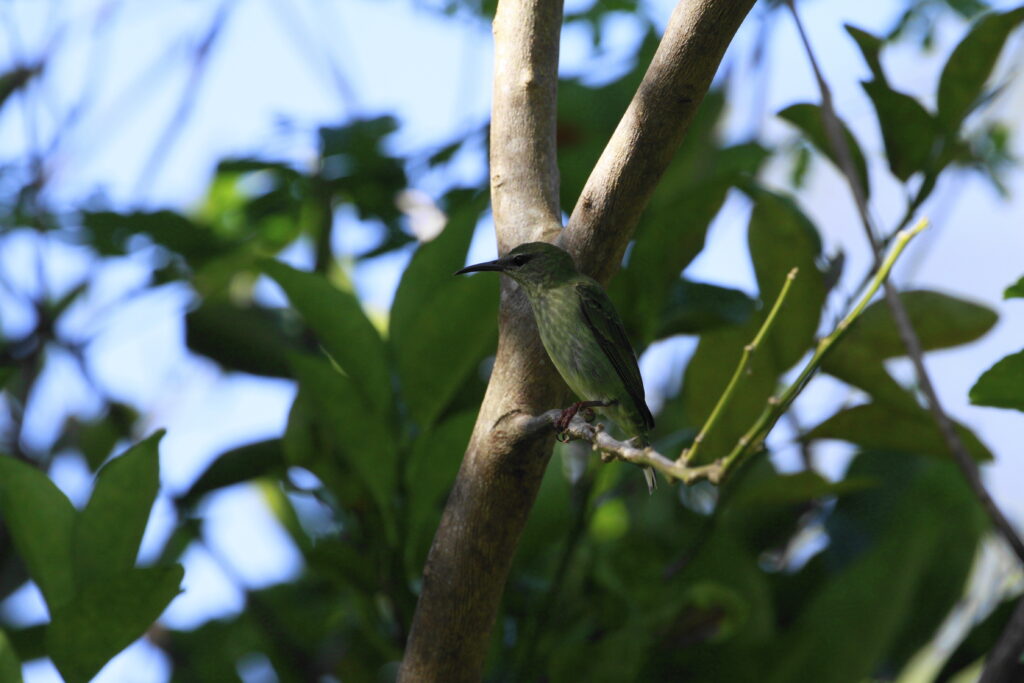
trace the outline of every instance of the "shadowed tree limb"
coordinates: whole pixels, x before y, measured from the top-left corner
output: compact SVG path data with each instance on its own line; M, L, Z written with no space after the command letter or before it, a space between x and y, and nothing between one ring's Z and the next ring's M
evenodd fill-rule
M421 593L399 675L402 682L473 681L481 679L486 651L513 554L551 453L554 431L530 432L516 416L537 414L564 398L566 389L543 352L523 294L503 281L497 357L476 425L427 559ZM581 267L606 282L614 271L653 189L680 144L731 40L754 0L687 0L678 6L644 81L587 184L569 228L561 235ZM558 185L555 151L555 117L561 2L549 0L500 0L494 23L495 55L491 137L491 195L500 253L524 241L555 238L559 234Z

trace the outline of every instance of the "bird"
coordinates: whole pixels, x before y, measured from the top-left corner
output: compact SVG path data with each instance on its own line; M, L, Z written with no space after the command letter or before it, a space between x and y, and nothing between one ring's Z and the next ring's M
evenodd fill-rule
M620 318L607 294L597 281L579 272L570 254L558 246L543 241L520 244L499 259L467 266L457 271L456 275L488 271L500 272L516 281L527 295L544 349L564 381L581 401L565 409L555 425L562 432L578 409L596 407L641 447L649 445L649 433L656 423L646 402L643 383L635 354ZM657 482L652 467L643 467L649 493L656 488Z

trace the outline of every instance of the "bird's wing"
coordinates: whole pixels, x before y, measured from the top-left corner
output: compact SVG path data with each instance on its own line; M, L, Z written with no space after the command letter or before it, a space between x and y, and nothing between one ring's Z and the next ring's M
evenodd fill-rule
M575 286L584 320L621 380L648 428L654 428L654 419L645 401L643 385L636 358L620 319L603 289L596 282L579 282Z

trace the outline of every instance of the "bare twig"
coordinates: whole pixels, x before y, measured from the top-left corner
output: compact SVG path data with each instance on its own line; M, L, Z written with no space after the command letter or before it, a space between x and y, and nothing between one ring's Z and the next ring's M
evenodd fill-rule
M744 347L740 360L727 386L690 447L683 450L679 458L685 463L689 464L695 461L700 446L734 395L741 380L749 371L754 355L773 325L796 276L798 272L798 268L793 268L787 275L773 305L753 340Z
M979 469L956 430L953 422L942 405L923 361L923 349L895 285L887 281L884 290L886 302L905 348L915 370L919 386L931 414L955 462L963 474L972 491L983 507L993 523L1020 559L1024 562L1024 542L988 493L981 478ZM840 169L850 187L858 208L866 236L871 244L876 263L881 259L881 247L869 215L866 198L856 173L848 145L842 133L827 84L818 65L793 1L787 0L787 4L794 18L822 95L822 113L829 142L840 163ZM919 192L915 204L923 200L925 192Z

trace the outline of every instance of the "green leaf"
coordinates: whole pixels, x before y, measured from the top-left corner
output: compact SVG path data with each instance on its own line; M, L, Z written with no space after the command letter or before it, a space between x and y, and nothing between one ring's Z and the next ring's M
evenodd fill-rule
M880 51L884 44L882 39L868 32L846 23L844 27L848 34L854 39L875 79L882 84L886 84L886 78L880 62Z
M903 356L906 352L885 300L879 299L868 307L822 364L822 370L871 394L877 401L902 407L917 405L912 396L898 386L884 368L882 361L889 358ZM986 307L933 291L915 290L901 293L901 299L924 351L953 347L970 342L983 336L996 323L997 315Z
M407 566L413 572L421 571L430 542L437 528L443 506L458 470L476 419L476 411L466 411L450 417L432 429L421 434L414 443L406 467L406 488L409 496L407 510L409 525L408 541L405 549Z
M764 313L772 305L791 269L799 268L798 275L776 320L774 329L765 342L765 352L771 355L779 373L793 366L813 344L826 294L825 285L817 263L821 250L820 238L815 227L790 198L759 190L754 196L756 202L750 220L748 231L748 241Z
M935 117L929 112L913 97L890 89L887 84L877 80L861 83L874 106L882 134L890 169L895 177L905 182L916 172L929 170L940 132Z
M170 567L132 568L81 583L74 599L52 612L52 621L47 634L47 648L54 664L68 683L86 683L115 655L143 635L179 591L184 572L180 565Z
M730 505L748 505L757 507L804 502L820 498L854 493L879 484L870 478L849 478L833 482L812 471L804 471L792 474L782 474L765 478L747 487L731 501Z
M919 647L933 634L963 591L977 545L986 526L984 515L952 463L899 458L882 452L858 455L850 476L871 478L883 484L839 499L827 529L831 542L823 558L828 577L802 598L802 608L770 651L763 679L774 683L805 681L835 683L863 680L880 670L900 670L912 645Z
M1002 13L993 13L982 16L975 24L949 57L941 75L937 95L938 120L950 134L956 134L963 120L977 104L982 97L982 92L1009 35L1024 19L1024 8L1018 8Z
M1017 353L1006 356L982 374L970 390L969 396L971 404L1003 408L1008 408L1024 411L1024 350Z
M284 471L285 463L281 439L270 439L244 445L221 454L213 461L186 492L176 501L180 506L189 507L197 503L201 497L213 491L269 475L275 475Z
M198 308L186 314L185 318L187 346L193 351L213 359L227 369L274 377L287 377L289 369L286 358L288 353L300 349L295 336L285 331L282 318L274 312L258 306L243 307L221 298L206 298Z
M153 212L137 212L122 214L107 211L83 212L81 220L84 231L90 244L104 255L118 255L130 253L132 237L144 234L156 244L185 257L193 267L212 261L231 250L234 246L229 242L221 239L209 229L178 213L167 210Z
M856 444L866 449L949 457L949 450L939 430L929 413L919 408L914 411L876 403L869 403L840 411L805 434L806 440L823 439L839 439ZM991 453L968 428L956 423L956 430L971 456L978 462L992 461Z
M1004 299L1015 298L1024 298L1024 277L1021 277L1017 282L1010 286L1005 290L1003 295Z
M331 442L319 446L313 453L318 457L332 455L342 458L344 462L358 477L376 503L384 520L393 522L392 501L396 488L396 449L395 436L389 424L378 415L370 412L352 380L336 371L326 362L314 357L295 355L290 359L300 386L300 394L308 400L313 412L314 419L322 428L322 432Z
M14 546L32 578L38 585L51 611L70 601L75 591L72 557L72 539L76 515L73 505L47 476L30 465L8 456L1 456L0 461L0 511L13 540Z
M840 157L835 150L827 131L824 121L822 108L817 104L804 103L792 105L779 112L778 116L801 130L810 142L836 166L839 171L845 173ZM856 139L845 124L839 119L840 125L851 159L856 177L866 197L870 197L870 186L867 165L864 156Z
M22 681L21 670L21 664L16 653L3 630L0 630L0 681L7 683L19 683Z
M99 471L94 489L89 501L78 517L74 530L73 551L76 580L98 580L115 572L134 567L137 554L159 486L159 467L158 444L164 433L160 430L109 462Z
M403 395L413 417L421 426L428 427L443 413L459 389L485 356L493 350L497 331L499 279L493 274L453 277L454 271L462 267L480 208L475 199L471 204L462 207L436 239L420 247L404 273L391 310L391 341Z
M692 334L727 325L741 325L749 320L755 309L755 302L742 291L715 285L695 282L684 279L678 279L669 290L667 301L660 318L660 326L655 336L661 338L677 334Z
M358 300L353 294L337 289L319 275L297 270L277 261L264 261L263 270L283 288L289 299L316 335L328 353L354 382L372 409L381 415L390 415L392 408L391 380L386 348L377 331L366 316Z

